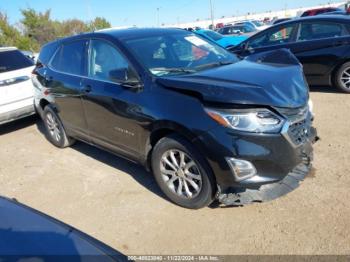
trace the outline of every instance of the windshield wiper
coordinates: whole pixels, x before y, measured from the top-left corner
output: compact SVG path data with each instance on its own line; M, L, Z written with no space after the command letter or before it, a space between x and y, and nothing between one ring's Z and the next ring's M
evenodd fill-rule
M173 73L193 73L197 72L197 70L186 68L166 68L160 67L162 68L152 68L151 71L157 71Z
M201 65L200 65L194 68L199 69L205 69L217 67L227 65L233 64L235 62L229 61L220 61L222 62L217 62Z

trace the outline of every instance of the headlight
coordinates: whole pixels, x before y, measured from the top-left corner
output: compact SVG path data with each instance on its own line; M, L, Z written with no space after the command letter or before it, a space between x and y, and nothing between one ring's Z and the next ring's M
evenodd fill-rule
M233 110L227 111L214 109L210 109L206 108L205 110L210 117L221 125L235 130L248 132L259 133L279 133L281 130L284 123L284 119L271 111L267 109L260 109L238 110L240 111Z

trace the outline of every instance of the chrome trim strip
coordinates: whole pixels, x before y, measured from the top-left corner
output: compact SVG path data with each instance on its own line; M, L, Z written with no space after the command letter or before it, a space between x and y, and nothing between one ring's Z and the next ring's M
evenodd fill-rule
M8 86L23 82L31 79L29 78L31 77L25 76L18 76L20 77L9 78L11 79L0 80L0 87L4 86Z

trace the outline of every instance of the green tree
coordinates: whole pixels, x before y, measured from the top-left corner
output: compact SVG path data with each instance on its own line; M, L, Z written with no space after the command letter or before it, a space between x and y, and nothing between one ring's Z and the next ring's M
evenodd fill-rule
M101 17L97 17L90 23L89 28L92 31L94 31L108 28L112 27L111 26L110 22L105 19L106 18Z
M89 31L89 26L85 23L82 21L78 19L70 19L58 23L58 32L57 36L59 37L63 37L67 36L74 35L82 33Z
M51 11L47 10L44 12L37 12L31 8L26 9L22 9L21 11L23 18L21 21L24 27L24 33L27 37L32 38L33 42L41 46L44 44L57 38L57 26L55 26L55 22L50 18Z
M69 19L62 21L52 20L50 8L44 12L38 12L31 8L21 10L22 17L20 26L18 27L9 24L8 18L6 14L0 12L0 45L9 46L15 46L24 50L39 51L42 45L55 39L78 34L89 31L93 31L111 27L111 25L104 17L96 17L93 21L87 22L77 19Z
M28 37L22 35L19 30L15 27L10 25L8 21L8 18L6 14L0 12L0 45L5 46L15 46L20 49L27 50L33 50L33 51L37 49L37 46L33 45Z

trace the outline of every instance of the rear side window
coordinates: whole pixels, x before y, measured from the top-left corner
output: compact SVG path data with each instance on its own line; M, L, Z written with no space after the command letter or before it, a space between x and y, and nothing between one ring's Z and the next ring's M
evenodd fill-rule
M66 73L77 75L84 75L84 68L86 41L84 40L81 40L63 44L54 57L50 65L56 70Z
M28 67L32 66L35 64L30 59L23 55L20 51L16 50L13 50L9 51L0 51L0 73L5 72L22 69Z
M56 43L51 43L46 45L41 49L40 54L38 60L39 63L43 63L43 64L47 65L55 52L57 50L58 46L58 44Z
M302 23L298 40L301 41L315 40L320 39L336 37L347 35L346 29L345 28L342 24L329 22L317 22L313 23Z

